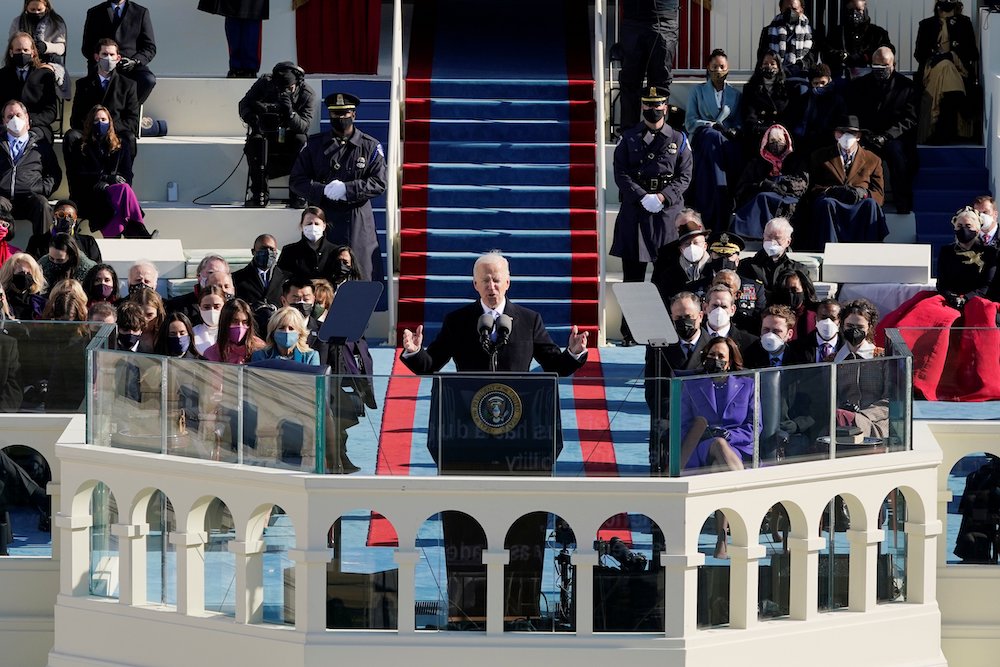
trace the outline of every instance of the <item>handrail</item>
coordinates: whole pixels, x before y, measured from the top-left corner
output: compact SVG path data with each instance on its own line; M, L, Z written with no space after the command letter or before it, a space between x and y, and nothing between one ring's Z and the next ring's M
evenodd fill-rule
M596 106L596 137L597 219L599 270L599 283L602 287L598 293L598 345L605 345L607 329L605 320L607 264L606 215L607 207L606 148L605 121L607 114L605 99L605 70L606 0L595 0L595 15L594 26L595 34L594 57L594 94Z
M399 195L401 184L402 145L401 136L403 82L402 77L403 56L402 51L402 0L393 0L392 58L391 62L390 106L388 150L389 154L386 205L386 248L388 319L387 338L390 344L394 344L397 318L398 296L394 281L394 277L397 271L395 264L395 240L400 230Z

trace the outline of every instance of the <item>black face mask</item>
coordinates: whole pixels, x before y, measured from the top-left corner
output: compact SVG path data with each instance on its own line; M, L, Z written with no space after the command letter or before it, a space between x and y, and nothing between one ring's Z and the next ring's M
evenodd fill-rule
M270 249L264 248L255 252L254 257L254 264L259 270L266 271L270 270L276 264L277 258L277 253Z
M846 341L852 346L856 347L865 339L866 335L863 329L855 326L845 327L843 334Z
M684 316L673 321L675 329L679 337L683 340L689 340L694 335L697 330L697 328L692 317L688 316Z
M135 284L129 284L128 289L129 296L135 295L143 290L148 289L152 289L143 283L139 283Z
M798 21L798 14L790 8L785 10L782 14L783 19L785 23L790 23Z
M336 272L336 278L340 281L349 279L352 270L351 265L344 261L341 261L338 266Z
M804 293L793 291L789 289L785 289L784 300L789 307L794 310L802 306L804 302Z
M642 111L643 118L650 123L655 124L665 118L665 112L663 109L655 108L647 108Z
M958 241L962 243L968 243L975 239L978 235L978 232L972 229L965 227L961 227L956 230L955 234Z
M940 12L950 12L956 9L956 2L943 1L936 4L936 10Z
M124 333L117 334L118 350L126 351L131 350L138 342L140 338L140 334Z
M867 21L864 11L853 10L849 15L849 21L852 25L859 26L865 24Z
M66 233L72 235L75 231L76 220L71 218L61 217L55 217L53 226L51 230L53 237L59 233Z
M353 127L354 119L349 117L332 117L330 120L332 129L340 134L346 134Z
M771 69L762 69L761 72L762 77L766 80L773 80L777 74L777 70Z
M12 276L11 281L14 288L19 291L24 292L30 289L34 283L34 277L29 273L17 273Z
M307 320L312 315L313 309L313 304L302 302L297 302L290 305L300 312Z
M11 61L14 66L19 68L27 66L32 64L32 58L31 54L19 53L13 55Z
M167 351L170 356L179 357L184 355L187 351L190 345L190 337L186 335L184 336L168 336L166 343L166 347Z
M704 360L703 367L706 373L713 374L722 373L725 369L725 362L720 359L709 357Z
M892 73L889 67L885 66L880 67L875 65L872 70L873 76L877 79L881 81L886 81L890 78Z

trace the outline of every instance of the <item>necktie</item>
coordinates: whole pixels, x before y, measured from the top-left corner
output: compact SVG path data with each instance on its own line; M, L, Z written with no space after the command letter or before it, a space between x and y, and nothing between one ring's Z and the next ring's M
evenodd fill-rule
M115 14L117 19L120 19L122 14L124 3L122 3L115 6Z
M711 337L714 338L719 336L719 333L716 331L711 331L710 334Z
M19 72L20 81L25 82L28 74L28 70L26 69L20 69Z
M685 363L690 359L694 346L690 343L685 342L681 344Z
M781 359L777 357L771 357L770 360L770 366L773 367L779 367L781 364Z
M496 342L497 338L497 333L495 323L498 318L500 314L496 311L491 311L491 315L493 316L494 320L494 327L490 335L491 342Z
M18 161L22 154L24 145L21 140L16 140L11 146L11 152L14 162Z
M109 79L102 79L101 82L102 90L106 90L109 84Z
M260 278L263 286L265 290L269 287L269 277L267 272L262 271L260 274Z

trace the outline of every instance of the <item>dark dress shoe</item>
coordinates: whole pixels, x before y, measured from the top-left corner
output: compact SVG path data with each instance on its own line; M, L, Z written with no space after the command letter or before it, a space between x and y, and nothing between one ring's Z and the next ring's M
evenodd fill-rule
M620 346L623 347L632 347L637 345L637 341L629 336L622 339Z
M258 195L251 195L251 197L244 202L244 207L249 208L266 208L269 202L268 196L263 194Z
M306 208L307 203L305 199L301 197L296 196L292 196L289 200L287 204L287 209L295 209L300 210Z

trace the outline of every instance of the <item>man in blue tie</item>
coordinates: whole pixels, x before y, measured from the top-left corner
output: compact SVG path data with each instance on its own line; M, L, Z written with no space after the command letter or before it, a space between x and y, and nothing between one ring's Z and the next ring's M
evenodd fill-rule
M91 73L95 68L95 63L91 61L91 55L97 51L99 41L104 38L113 39L118 44L122 58L118 68L123 76L135 82L140 106L146 100L156 84L156 77L147 66L155 57L157 50L148 8L129 0L107 0L87 10L81 45L81 50Z
M10 101L3 107L2 118L6 131L5 139L0 146L0 212L8 213L15 218L31 220L34 234L40 234L52 226L52 212L47 199L61 182L62 173L51 147L47 142L30 133L30 121L26 107L19 101Z

